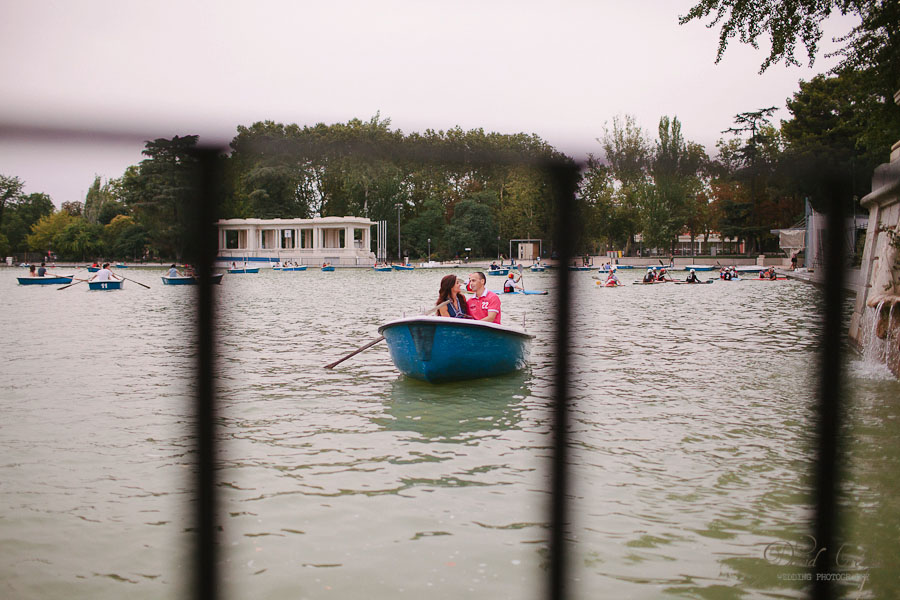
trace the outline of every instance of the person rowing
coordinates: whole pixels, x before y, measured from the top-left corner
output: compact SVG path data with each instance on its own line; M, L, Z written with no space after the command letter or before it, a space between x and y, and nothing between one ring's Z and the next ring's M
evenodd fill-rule
M643 283L652 283L656 282L656 277L652 267L648 267L647 272L643 278Z
M700 281L696 274L695 270L691 269L689 274L685 281L687 282L685 283L700 283Z
M668 273L665 267L662 267L658 273L657 278L658 281L673 281L668 275Z
M767 273L767 277L771 280L775 280L777 277L777 275L774 268L770 266Z
M721 271L720 272L720 279L727 281L732 279L732 275L728 267L723 267Z
M121 279L109 270L109 263L104 263L101 269L94 274L89 281L93 281L96 280L101 282L113 280L119 280Z

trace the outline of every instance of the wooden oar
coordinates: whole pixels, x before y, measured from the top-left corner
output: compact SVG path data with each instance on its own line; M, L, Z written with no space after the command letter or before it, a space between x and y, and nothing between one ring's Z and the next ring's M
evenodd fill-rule
M59 291L78 284L89 281L90 280L84 279L78 279L73 277L73 279L77 279L75 283L71 283L59 288L57 288L57 291Z
M132 279L120 276L121 279L133 282L145 288L150 289L150 286L143 284Z
M332 369L339 364L371 347L385 339L384 336L379 336L378 338L361 347L336 361L325 366L326 369ZM451 301L447 300L437 305L425 313L424 316L429 316L438 310L442 307L447 305Z

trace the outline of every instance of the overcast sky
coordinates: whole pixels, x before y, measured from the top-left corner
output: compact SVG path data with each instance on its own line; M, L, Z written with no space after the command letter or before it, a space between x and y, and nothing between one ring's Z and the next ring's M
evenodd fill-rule
M679 116L685 137L712 148L737 113L784 103L797 88L797 82L829 69L835 61L820 55L813 68L775 66L763 75L756 74L767 52L733 43L720 64L714 64L718 31L696 23L679 27L677 20L694 3L690 0L563 0L554 2L471 0L442 1L420 0L256 0L252 2L217 2L100 0L3 0L0 10L0 125L78 128L132 132L134 139L113 144L58 142L6 134L0 141L0 174L24 179L27 192L48 192L56 204L82 199L95 174L108 178L120 176L127 165L139 163L144 139L192 134L227 145L237 127L261 120L303 124L344 122L354 117L366 120L378 112L404 132L461 127L508 133L534 133L577 159L601 151L596 140L615 115L633 114L644 129L653 134L660 115ZM846 32L855 21L838 17L828 23L822 50L832 47L828 38Z

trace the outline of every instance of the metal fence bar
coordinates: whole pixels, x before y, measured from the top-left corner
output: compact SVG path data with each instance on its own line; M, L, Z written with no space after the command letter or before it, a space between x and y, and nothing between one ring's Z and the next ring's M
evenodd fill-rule
M196 427L195 534L193 585L193 597L199 600L216 600L219 596L220 585L218 567L218 503L215 473L216 447L216 410L214 392L214 287L211 279L217 248L215 221L218 183L217 151L212 149L197 150L197 199L195 208L193 242L190 254L195 264L198 281L196 348L197 352L196 407L195 423Z
M815 511L813 533L816 543L812 572L813 584L811 591L812 597L819 600L829 600L836 597L836 585L825 574L834 572L837 567L836 535L838 514L837 500L840 483L840 440L842 381L842 348L844 341L843 305L845 272L848 258L845 246L844 224L845 208L838 186L834 184L829 191L825 250L824 320L822 325L817 416L815 471Z
M555 246L559 257L556 336L555 345L556 349L554 383L553 428L553 448L551 481L550 540L550 570L548 576L548 597L552 600L562 600L567 597L568 565L566 547L566 532L570 523L568 502L569 494L568 457L570 346L571 293L569 263L574 251L574 233L576 229L576 220L573 213L577 171L576 167L556 166L551 168L558 198L558 209Z

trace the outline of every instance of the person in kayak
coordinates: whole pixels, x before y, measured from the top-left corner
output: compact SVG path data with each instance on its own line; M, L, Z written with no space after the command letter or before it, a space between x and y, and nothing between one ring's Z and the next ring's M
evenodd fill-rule
M616 268L612 266L605 283L608 285L614 284L617 285L621 285L616 273Z
M522 289L523 286L517 285L521 279L521 275L517 278L513 273L509 273L507 278L504 282L503 291L505 293L514 293L518 289Z
M454 318L473 318L468 314L467 300L461 289L461 281L454 275L446 275L441 280L439 291L439 295L436 305L439 305L446 301L449 301L446 305L439 308L437 314L440 316Z
M688 283L700 283L700 281L696 274L694 269L691 269L689 274L685 281Z
M644 277L643 279L643 283L653 283L657 280L654 273L652 267L648 267L647 272Z
M777 277L774 267L769 267L767 274L767 277L771 280L775 280Z
M474 319L499 324L501 323L501 303L499 297L491 291L485 289L486 278L483 272L472 272L469 277L469 287L473 292L473 297L469 298L467 302L468 312Z
M668 273L665 267L662 267L658 273L657 278L658 281L672 281L672 280L668 275Z

